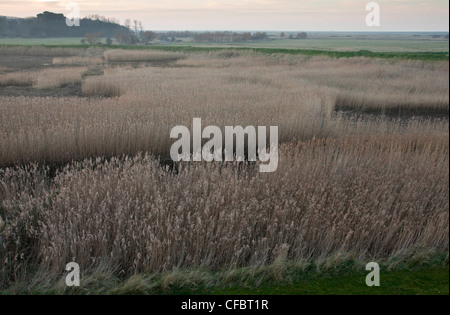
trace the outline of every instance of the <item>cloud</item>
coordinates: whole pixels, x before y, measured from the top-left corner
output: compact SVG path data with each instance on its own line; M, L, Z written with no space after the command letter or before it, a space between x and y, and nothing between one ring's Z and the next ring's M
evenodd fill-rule
M173 0L128 0L73 0L80 6L82 15L98 14L118 18L123 21L127 18L142 20L146 28L153 29L190 29L265 30L365 30L365 4L371 1L351 0ZM376 1L381 5L382 26L379 30L448 30L448 18L449 4L447 0L399 0L393 1L383 0ZM31 16L46 10L53 10L64 13L66 4L72 1L45 0L21 1L0 0L0 15L19 16Z

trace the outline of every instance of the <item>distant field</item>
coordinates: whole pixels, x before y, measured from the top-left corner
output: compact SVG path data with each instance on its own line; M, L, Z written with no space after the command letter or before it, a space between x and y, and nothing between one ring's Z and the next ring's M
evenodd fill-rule
M113 45L110 46L104 45L91 46L78 44L72 45L68 44L38 45L2 44L0 41L0 48L21 50L21 54L29 55L33 53L26 52L27 49L37 50L42 49L54 55L56 54L50 52L53 48L57 54L58 49L74 50L78 49L80 53L90 47L101 48L97 51L117 49L132 51L154 51L158 50L162 51L182 53L229 53L230 51L246 53L253 52L268 55L284 54L288 55L319 56L327 56L333 58L341 58L362 57L384 59L424 60L435 61L447 61L449 57L449 53L444 51L438 52L429 51L419 52L402 52L398 51L386 52L376 52L369 50L347 51L309 49L292 49L275 47L271 48L265 47L234 47L205 45L201 46L183 45ZM48 48L52 49L46 50Z
M408 38L402 39L364 39L356 38L354 39L342 37L340 38L316 38L301 40L291 40L287 39L253 42L231 43L195 43L191 41L186 41L170 44L167 46L184 46L207 47L238 47L261 48L307 49L322 50L345 51L350 51L369 50L375 52L449 52L449 40L434 40L422 38L418 39L412 39ZM13 38L0 38L0 45L76 45L80 44L81 38L57 38L35 39ZM105 42L104 38L101 42Z
M297 49L310 49L325 50L348 51L370 50L376 52L449 52L449 41L417 40L410 39L400 40L346 39L319 39L289 40L285 40L279 40L255 42L250 43L246 42L240 43L221 44L213 43L194 43L190 42L176 43L176 45L230 47L280 48Z
M0 45L75 45L80 44L82 38L0 38Z

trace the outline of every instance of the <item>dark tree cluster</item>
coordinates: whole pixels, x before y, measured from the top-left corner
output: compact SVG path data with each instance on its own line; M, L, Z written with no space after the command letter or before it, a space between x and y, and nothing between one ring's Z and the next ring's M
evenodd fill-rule
M83 37L87 34L101 33L105 37L113 37L117 31L130 32L127 28L118 24L116 20L103 18L99 16L95 16L88 18L84 18L80 20L80 26L67 26L66 22L66 18L63 14L59 14L46 11L32 18L16 18L0 17L0 37L42 38L51 37L57 38L60 37Z
M118 30L120 31L116 31L114 35L115 38L119 44L128 45L134 45L140 42L140 41L137 35L132 32L131 32L128 30Z
M250 41L263 40L267 39L267 33L263 32L257 32L253 34L249 32L240 33L232 32L204 32L202 33L195 33L193 37L195 42L241 42Z
M289 35L289 39L305 39L309 36L308 35L306 32L302 32L300 33L296 34L298 35L292 35L294 34Z
M167 37L173 38L171 37L178 38L192 38L195 36L196 32L190 31L170 31L165 33Z

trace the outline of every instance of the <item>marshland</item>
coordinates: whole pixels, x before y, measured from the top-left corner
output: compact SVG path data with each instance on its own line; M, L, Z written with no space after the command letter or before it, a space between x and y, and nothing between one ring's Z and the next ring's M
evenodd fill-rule
M171 285L195 284L200 287L262 281L289 282L290 270L326 272L350 264L356 268L376 260L388 268L409 265L422 265L435 260L448 265L449 225L449 60L352 57L339 58L323 55L290 54L230 48L193 51L142 49L15 47L1 46L0 55L0 287L19 292L30 292L34 289L64 291L63 282L66 264L73 261L81 265L85 286L95 289L98 282L115 287L120 283L149 292L170 292ZM279 126L279 164L276 173L260 174L252 163L214 162L178 163L175 172L164 163L173 142L169 132L175 125L190 126L197 116L207 126ZM202 272L216 273L216 277L202 276Z

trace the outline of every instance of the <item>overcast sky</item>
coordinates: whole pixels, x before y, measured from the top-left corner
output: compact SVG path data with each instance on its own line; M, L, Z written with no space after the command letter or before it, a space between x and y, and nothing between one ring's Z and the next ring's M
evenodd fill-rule
M366 27L365 18L368 13L365 9L366 4L371 1L357 0L200 0L79 0L74 1L36 0L25 1L17 0L0 0L0 15L23 17L33 16L45 10L67 14L66 5L70 2L75 2L80 6L81 16L96 14L119 19L122 24L126 18L141 20L145 28L149 30L245 30L326 31L448 31L449 17L449 0L396 0L388 1L384 0L376 1L381 7L381 27Z

